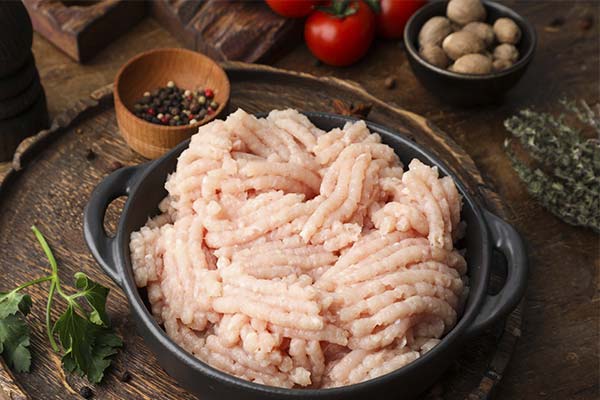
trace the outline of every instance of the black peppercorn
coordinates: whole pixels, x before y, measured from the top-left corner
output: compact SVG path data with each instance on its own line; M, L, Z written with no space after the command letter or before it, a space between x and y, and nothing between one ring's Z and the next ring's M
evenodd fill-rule
M130 381L132 377L129 371L125 370L120 377L120 380L125 383Z
M79 393L83 398L87 399L91 398L94 394L91 388L87 386L83 386L79 391Z
M213 99L214 95L214 91L209 88L198 89L193 91L184 89L177 87L173 81L169 81L166 87L157 88L150 92L145 92L142 98L134 105L133 110L134 114L140 118L150 122L160 124L172 126L179 126L196 123L200 121L208 114L212 114L219 106L217 102Z
M86 159L90 161L94 160L96 157L96 153L91 149L87 149L86 154Z
M391 89L395 88L396 84L397 83L395 78L391 76L390 76L386 78L384 82L384 87L385 85L386 89Z

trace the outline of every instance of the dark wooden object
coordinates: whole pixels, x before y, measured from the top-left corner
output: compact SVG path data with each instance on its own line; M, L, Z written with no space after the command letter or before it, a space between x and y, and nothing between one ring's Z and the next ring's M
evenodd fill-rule
M26 60L25 64L19 69L9 75L0 78L0 101L13 97L26 90L28 86L30 86L33 81L39 81L39 76L31 51L27 52L29 56Z
M22 139L47 127L48 119L45 96L31 51L33 33L31 21L23 4L16 1L0 2L0 161L8 160Z
M18 94L10 98L4 100L0 100L0 120L4 120L16 116L25 110L31 107L42 94L43 89L39 80L40 79L32 79L30 84Z
M10 212L0 214L0 248L4 250L0 263L0 274L5 277L0 291L44 273L43 255L28 227L35 223L48 238L59 260L61 276L68 285L75 271L81 270L112 289L108 304L108 310L115 326L125 342L124 351L117 356L114 367L108 374L104 383L94 388L97 399L194 399L162 371L129 320L126 300L123 294L97 266L83 242L81 219L82 210L93 188L120 163L128 166L144 161L126 146L117 129L110 86L77 104L56 118L51 129L25 141L19 148L12 169L0 184L0 207ZM225 66L232 83L231 109L242 107L251 113L285 107L334 112L333 100L339 100L347 105L371 104L370 120L390 127L409 136L435 153L459 176L476 198L489 209L506 217L502 202L486 184L469 156L446 135L422 117L388 105L370 95L357 85L333 78L316 78L310 75L239 63L230 63ZM441 394L448 400L468 398L472 400L485 399L500 380L520 333L521 315L519 307L508 319L506 323L471 341L455 365L424 399L435 399ZM29 320L33 327L32 349L35 357L31 374L12 374L4 368L0 370L0 386L27 399L77 399L77 391L86 384L82 379L63 373L58 356L49 349L43 328L44 290L36 287L30 291L34 301L34 308ZM110 207L106 220L110 231L115 229L119 208L124 203L120 200ZM127 384L118 380L127 369L133 378ZM95 158L86 157L90 150L96 154Z
M63 1L53 0L23 0L31 17L35 30L41 34L75 60L79 62L86 62L108 44L113 41L142 19L146 13L146 3L142 1L112 0L86 1L67 0Z
M14 117L2 120L0 120L0 161L11 160L14 152L22 140L48 127L49 119L46 103L46 97L43 91L31 107Z
M31 23L26 11L20 2L9 2L0 2L0 77L8 76L12 74L24 64L30 55L30 50L32 43L33 33Z
M300 21L281 17L272 12L263 2L255 1L236 1L208 0L204 1L190 0L159 0L151 3L152 14L164 27L181 40L186 47L200 51L217 60L235 60L249 62L254 62L265 59L277 52L284 45L290 48L299 36Z

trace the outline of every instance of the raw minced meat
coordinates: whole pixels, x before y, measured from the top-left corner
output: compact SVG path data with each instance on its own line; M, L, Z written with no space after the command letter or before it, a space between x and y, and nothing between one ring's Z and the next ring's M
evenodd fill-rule
M249 381L281 387L333 387L361 382L403 367L434 347L455 323L465 297L466 261L452 245L463 231L460 219L461 198L451 178L438 176L438 170L413 159L405 172L393 149L385 144L360 121L324 132L295 110L272 111L267 118L258 119L239 109L224 121L216 121L201 127L179 159L176 170L167 180L168 197L159 205L162 213L130 236L131 255L136 284L147 288L152 311L172 339L200 359L221 370Z

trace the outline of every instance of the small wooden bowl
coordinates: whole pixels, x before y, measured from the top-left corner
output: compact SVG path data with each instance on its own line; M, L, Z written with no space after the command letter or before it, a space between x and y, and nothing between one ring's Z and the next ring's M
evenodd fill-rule
M199 126L212 120L224 111L230 96L230 83L224 70L214 61L200 53L183 49L170 48L152 50L138 55L126 63L117 74L113 90L117 121L122 135L130 147L137 152L147 158L156 158L162 155L182 141L187 139L197 131ZM173 81L179 88L192 90L207 88L212 88L215 94L214 100L220 105L216 111L195 124L183 126L165 126L148 122L138 117L132 112L134 104L142 97L144 92L166 86L168 81Z

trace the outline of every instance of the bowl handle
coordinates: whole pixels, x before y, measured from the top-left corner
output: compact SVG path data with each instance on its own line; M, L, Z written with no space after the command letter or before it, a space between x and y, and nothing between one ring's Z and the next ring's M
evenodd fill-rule
M83 218L84 238L89 249L94 257L106 273L121 287L122 279L116 267L115 257L116 243L114 237L109 237L104 228L104 219L107 208L113 200L121 196L128 195L130 190L137 180L138 173L145 169L146 164L135 166L122 168L114 172L108 176L94 189L84 210Z
M516 230L509 224L487 210L482 210L495 248L499 250L507 259L507 277L503 287L496 295L489 295L485 298L484 303L476 319L467 331L467 335L473 336L478 334L495 322L506 316L517 306L525 291L528 266L527 253L522 239Z

